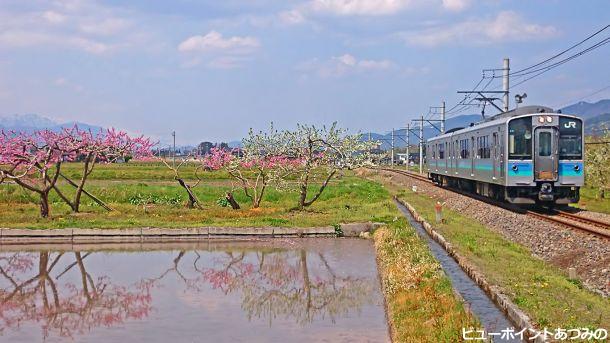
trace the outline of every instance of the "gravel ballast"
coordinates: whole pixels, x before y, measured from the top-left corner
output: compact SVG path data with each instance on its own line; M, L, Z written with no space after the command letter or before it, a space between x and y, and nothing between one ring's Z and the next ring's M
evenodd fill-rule
M586 288L607 297L610 293L610 241L590 234L540 220L485 203L467 196L461 195L425 182L409 177L385 171L379 171L380 175L394 183L409 188L416 186L418 192L422 192L437 199L447 207L464 215L475 219L490 229L500 234L507 239L520 244L530 249L532 254L566 271L570 268L575 268L578 277ZM579 215L607 221L607 216L583 212Z

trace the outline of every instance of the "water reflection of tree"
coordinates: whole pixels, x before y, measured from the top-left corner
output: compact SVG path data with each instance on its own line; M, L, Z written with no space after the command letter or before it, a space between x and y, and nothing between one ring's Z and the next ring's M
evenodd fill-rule
M70 337L86 333L97 326L110 327L121 324L130 319L142 319L148 316L152 308L151 290L170 274L175 276L185 284L189 291L202 292L212 287L226 294L235 293L241 295L242 307L249 319L256 318L268 320L270 325L275 318L292 319L303 325L318 319L328 318L332 321L353 311L358 311L366 304L371 302L375 278L345 276L335 270L321 253L309 253L304 250L285 251L269 250L264 252L227 251L206 262L198 251L181 251L173 257L169 268L155 278L144 278L134 284L119 285L108 276L95 276L87 269L86 260L92 253L70 252L55 252L0 254L0 335L10 329L17 330L25 323L40 325L44 339L51 336ZM73 274L71 280L66 279L69 272Z
M334 322L336 318L347 315L351 311L359 311L364 304L371 303L375 278L356 277L337 275L322 253L313 254L301 249L297 251L253 252L226 252L214 261L212 267L201 267L201 257L197 251L192 264L195 273L188 272L188 263L180 264L186 254L183 250L173 261L173 265L158 278L161 278L174 271L190 290L201 291L206 283L226 294L240 292L242 299L242 307L249 318L265 318L271 323L274 318L292 318L302 325L317 319L329 318ZM312 265L319 266L311 269Z
M109 277L105 276L94 278L87 270L84 260L89 254L73 253L54 253L46 251L38 253L17 253L10 255L0 256L0 274L10 285L0 289L0 334L9 328L18 329L22 323L31 322L41 323L44 338L54 334L64 337L71 337L75 334L81 334L99 326L109 327L120 324L129 319L140 319L147 316L151 309L151 296L150 291L152 286L151 282L142 282L129 286L120 286L112 283ZM77 283L63 282L62 276L75 267L80 279ZM53 277L60 259L69 259L70 265Z

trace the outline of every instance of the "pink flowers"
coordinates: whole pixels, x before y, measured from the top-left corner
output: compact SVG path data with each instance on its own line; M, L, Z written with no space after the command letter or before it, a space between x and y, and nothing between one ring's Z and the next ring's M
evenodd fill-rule
M0 132L0 164L7 165L15 171L20 170L35 170L39 171L46 170L58 163L77 160L81 156L90 153L95 153L99 162L111 162L121 157L145 158L150 157L152 144L149 139L142 137L131 138L125 132L112 129L101 131L95 134L90 131L80 130L77 126L58 132L43 130L32 133Z
M0 183L8 178L27 190L40 194L41 217L49 216L49 192L54 189L60 174L61 163L83 159L90 167L97 162L111 162L121 158L147 158L152 156L151 149L153 145L149 139L142 137L131 137L125 132L112 129L101 131L95 134L90 131L81 130L76 126L57 132L46 130L37 131L33 133L24 133L0 131ZM79 191L81 193L86 175L82 179ZM54 173L50 173L51 168L55 168ZM91 171L85 170L85 175Z

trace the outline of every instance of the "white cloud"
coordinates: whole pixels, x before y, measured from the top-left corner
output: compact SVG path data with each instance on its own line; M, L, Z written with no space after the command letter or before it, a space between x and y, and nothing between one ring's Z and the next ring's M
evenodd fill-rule
M99 54L109 51L112 48L106 44L92 40L77 36L53 34L55 33L34 32L17 30L1 32L0 35L0 42L3 46L20 47L34 47L46 45L70 47L80 49L90 53Z
M53 82L57 87L64 88L68 88L76 92L81 92L85 89L81 85L74 83L67 79L63 77L59 77Z
M293 10L281 12L279 15L279 18L282 23L292 25L304 23L306 20L305 16L299 10L293 9Z
M189 54L191 58L193 54L204 55L208 61L206 65L211 68L220 69L231 69L239 67L249 60L253 53L257 51L261 45L259 41L255 37L245 36L234 36L225 38L221 33L213 30L204 35L191 36L178 45L178 50L183 53ZM181 65L184 67L193 67L201 64L202 60L201 55L191 59Z
M308 73L314 73L323 78L330 77L338 77L354 73L363 73L373 71L382 71L396 68L396 64L389 60L368 60L364 59L360 60L350 54L344 54L344 55L332 57L330 60L322 61L315 59L301 64L297 66L297 70Z
M389 15L397 13L412 4L412 0L313 0L306 6L312 11L344 16L357 15L367 16L384 15Z
M94 54L100 54L141 43L147 39L146 30L142 30L130 19L125 16L127 12L111 7L105 7L92 0L59 0L51 2L40 2L35 6L19 9L0 9L0 48L34 48L43 46L48 47L71 48Z
M42 17L50 23L55 24L60 24L66 21L66 16L54 11L47 11L42 14Z
M218 31L211 31L203 36L193 36L188 38L179 44L178 50L182 52L192 52L229 51L235 53L248 53L260 47L260 43L256 38L247 36L243 37L236 36L225 38Z
M81 24L80 27L81 31L90 34L108 36L117 34L125 30L131 26L131 22L125 19L121 18L107 18L100 21L92 21Z
M444 9L457 12L461 11L465 9L470 5L471 1L469 0L442 0L442 5Z
M499 13L495 18L487 19L474 19L455 24L451 26L437 27L416 32L408 32L403 35L406 40L409 44L425 46L431 47L446 44L484 44L514 41L526 41L544 39L558 35L558 30L553 26L547 26L536 24L526 22L520 15L512 11L505 11Z

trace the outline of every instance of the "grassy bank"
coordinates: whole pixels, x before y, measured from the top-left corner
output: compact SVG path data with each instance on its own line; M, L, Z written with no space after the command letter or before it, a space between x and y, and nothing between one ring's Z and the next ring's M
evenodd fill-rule
M454 294L450 281L430 252L425 242L418 237L414 228L410 227L405 218L395 210L398 219L379 229L374 234L375 244L382 283L388 309L388 315L392 331L393 342L455 342L461 340L461 328L479 327L477 320L468 313Z
M610 300L583 289L581 284L576 280L571 280L559 269L531 255L530 251L521 245L511 242L472 219L446 208L443 213L447 223L434 225L436 229L465 257L486 276L489 282L501 287L514 303L527 313L538 326L551 328L596 327L610 328ZM429 222L434 222L434 205L436 200L424 194L393 188L399 198L408 202Z

